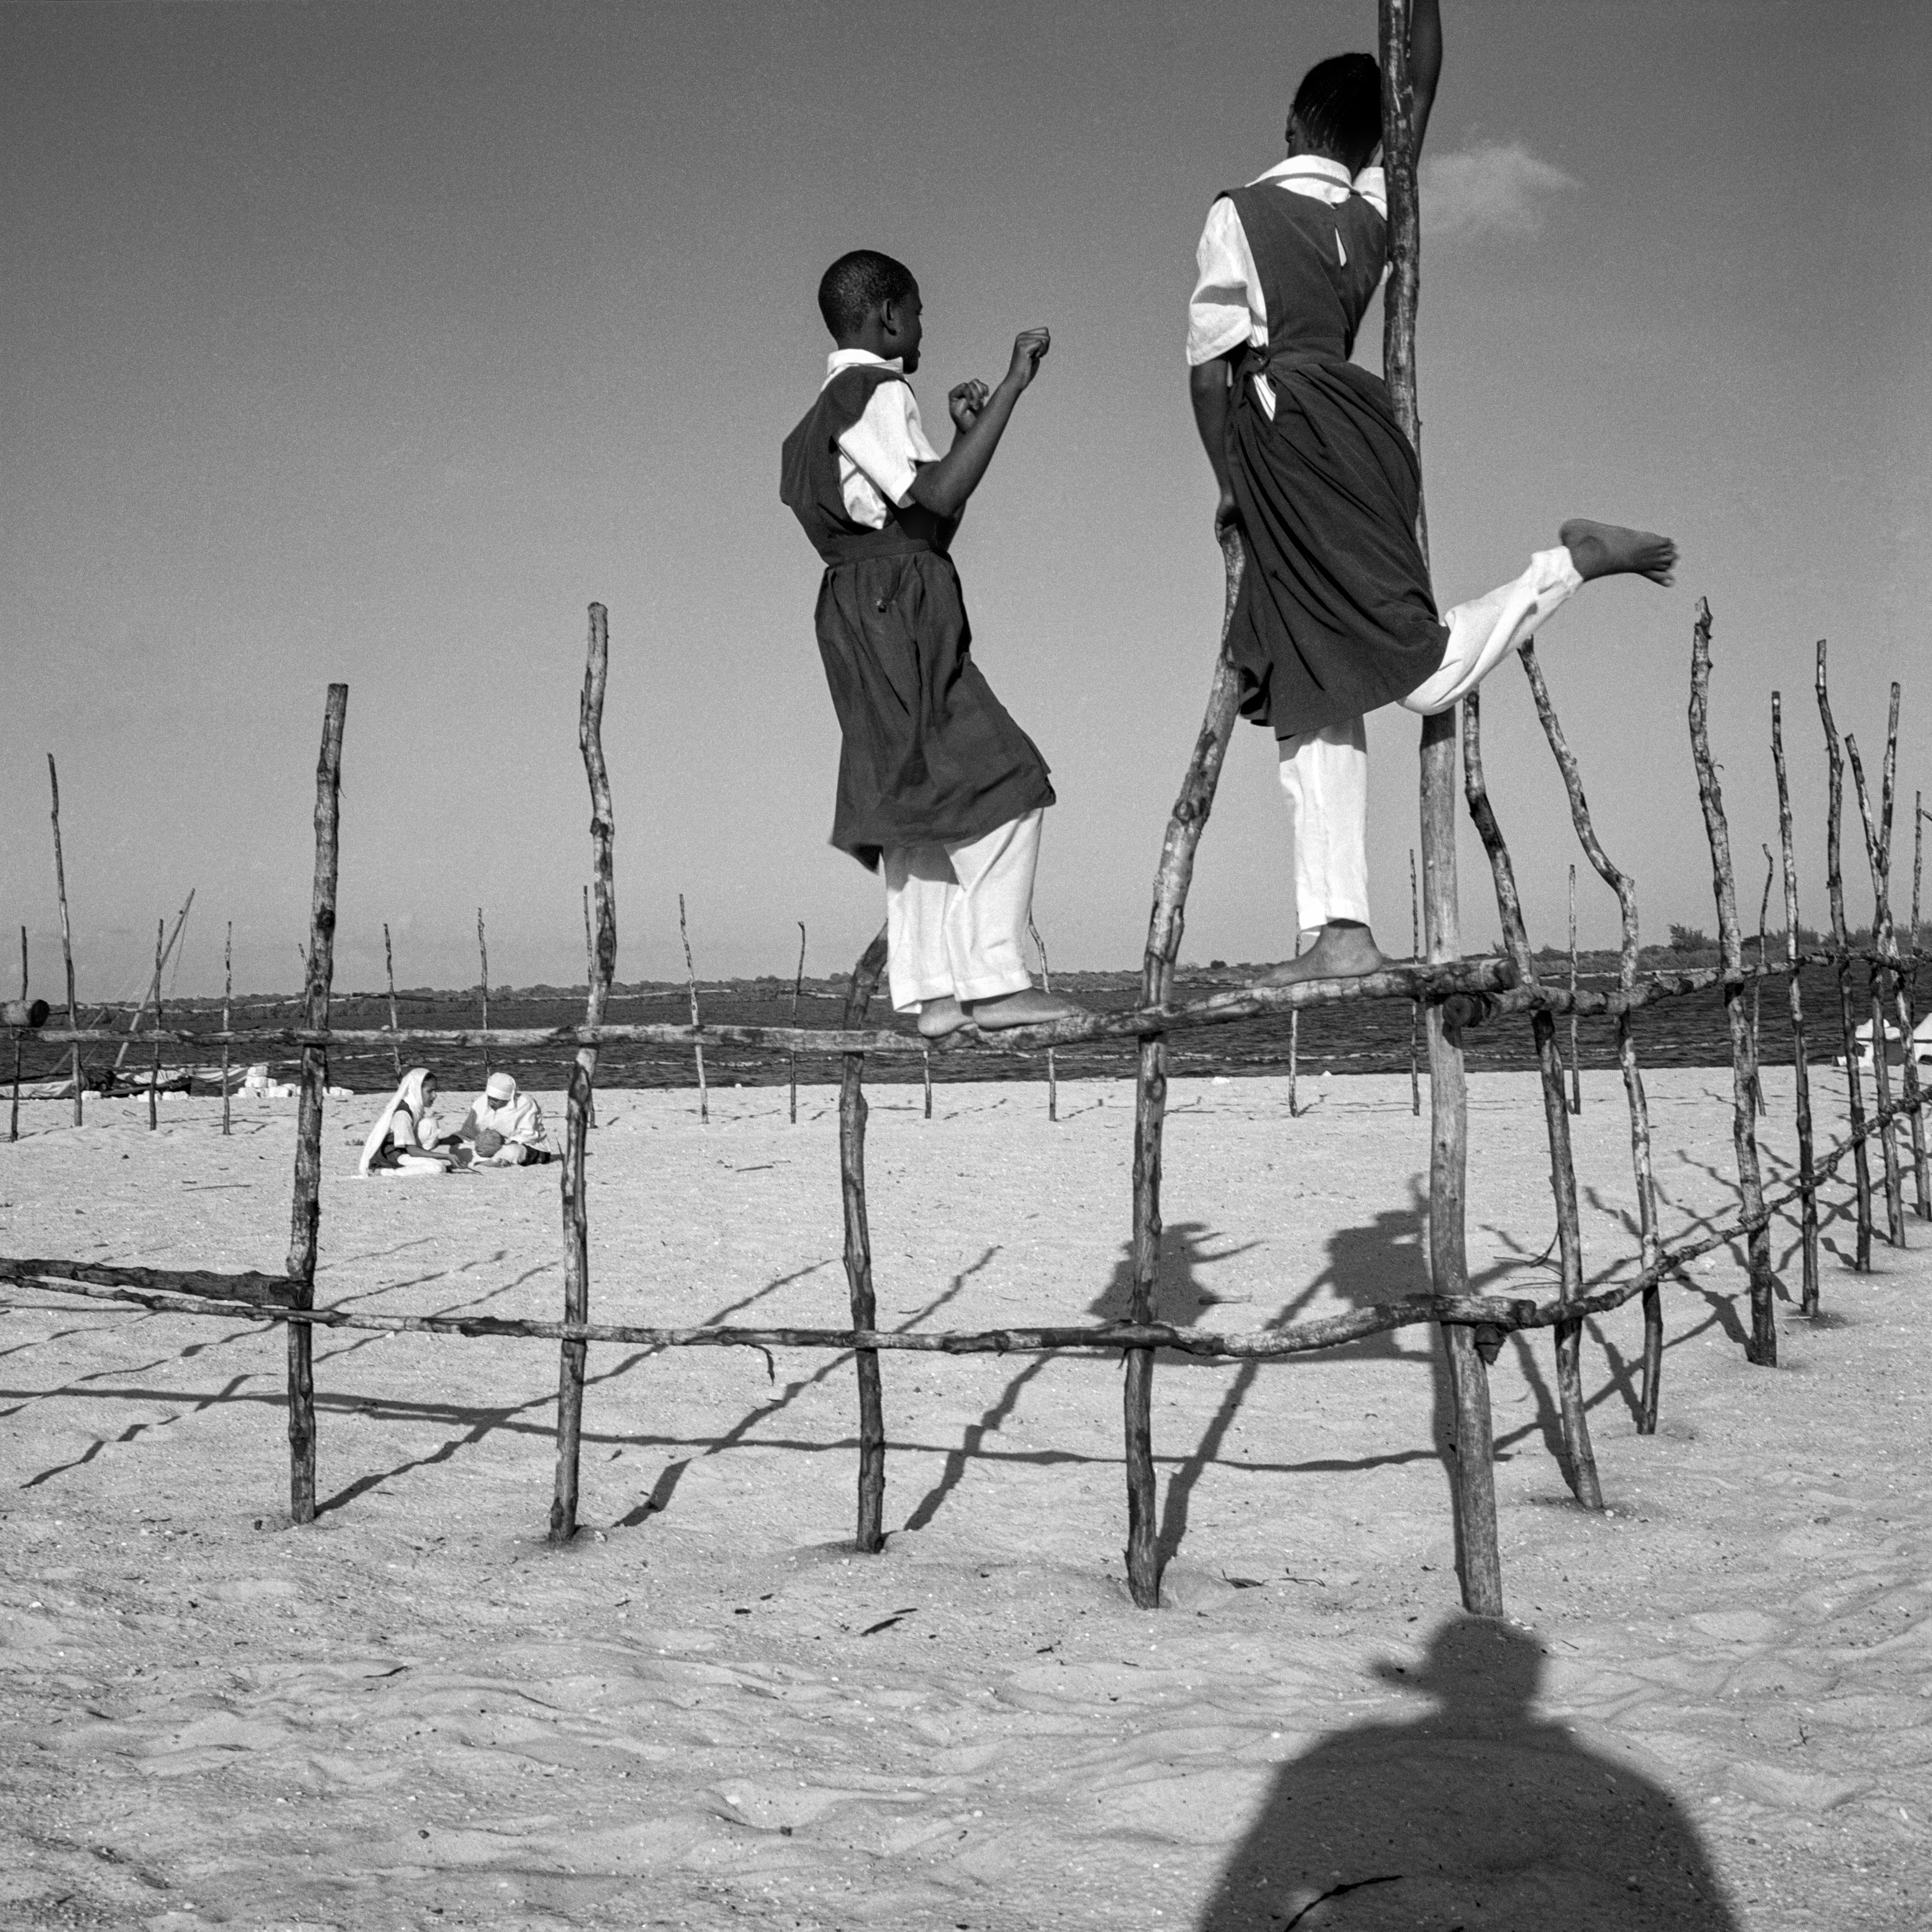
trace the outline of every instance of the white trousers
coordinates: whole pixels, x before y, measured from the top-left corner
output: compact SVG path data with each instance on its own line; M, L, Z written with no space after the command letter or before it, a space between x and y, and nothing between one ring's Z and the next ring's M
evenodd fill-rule
M1364 720L1359 716L1280 741L1280 778L1290 812L1298 928L1305 932L1336 921L1370 923L1366 862L1367 766ZM1400 702L1404 709L1427 716L1447 710L1475 688L1504 656L1530 637L1582 584L1566 548L1536 553L1522 576L1446 614L1449 637L1438 670Z
M915 1012L924 1002L951 995L965 1003L1027 990L1032 982L1023 957L1044 811L1036 808L978 838L887 848L882 855L886 890L889 982L895 1010Z

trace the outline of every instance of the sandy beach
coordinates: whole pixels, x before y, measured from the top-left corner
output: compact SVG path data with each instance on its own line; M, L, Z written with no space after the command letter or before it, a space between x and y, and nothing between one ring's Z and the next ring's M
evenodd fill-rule
M1424 1330L1266 1366L1162 1359L1154 1396L1169 1608L1142 1614L1125 1598L1118 1364L1106 1358L886 1357L888 1548L852 1555L854 1394L849 1361L784 1352L592 1349L578 1540L547 1548L556 1348L542 1342L320 1334L320 1522L288 1526L280 1330L5 1289L0 1339L0 1923L25 1926L592 1927L1365 1928L1907 1928L1932 1913L1932 1508L1926 1380L1916 1356L1932 1228L1854 1276L1844 1220L1827 1224L1822 1320L1797 1320L1795 1230L1780 1227L1782 1368L1746 1366L1740 1258L1717 1254L1671 1291L1660 1433L1634 1434L1635 1307L1591 1325L1585 1366L1607 1510L1580 1512L1555 1464L1550 1338L1510 1341L1493 1374L1508 1627L1457 1615L1436 1339ZM1063 1082L1058 1125L1039 1086L986 1084L875 1090L869 1144L872 1228L882 1323L931 1328L1083 1319L1123 1310L1132 1086ZM1168 1137L1163 1318L1234 1330L1418 1289L1428 1132L1400 1076L1303 1081L1300 1119L1277 1078L1176 1083ZM844 1321L832 1090L818 1086L788 1124L782 1090L674 1091L605 1093L590 1162L593 1317L637 1322ZM249 1102L222 1140L218 1102L166 1097L154 1134L140 1101L30 1107L25 1138L0 1150L0 1252L180 1266L279 1269L286 1248L293 1105ZM320 1298L376 1310L556 1316L562 1280L556 1169L406 1182L357 1180L365 1102L328 1110ZM1507 1072L1472 1078L1470 1260L1478 1285L1547 1294L1552 1209L1534 1080ZM1733 1210L1728 1070L1664 1070L1650 1078L1666 1233ZM1592 1276L1635 1247L1625 1115L1614 1076L1588 1073L1576 1136ZM1774 1173L1791 1152L1790 1072L1772 1072L1763 1132Z

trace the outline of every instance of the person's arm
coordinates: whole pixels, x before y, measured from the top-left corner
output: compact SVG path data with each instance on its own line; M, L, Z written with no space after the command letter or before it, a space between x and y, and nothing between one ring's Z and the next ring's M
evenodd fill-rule
M1437 89L1442 59L1442 38L1438 0L1412 0L1409 64L1413 94L1413 144L1414 156L1419 158Z
M1214 524L1217 533L1236 519L1237 513L1226 453L1226 428L1232 401L1231 381L1233 360L1240 352L1237 349L1189 369L1190 396L1199 436L1213 471L1219 493Z
M1040 327L1024 331L1016 339L1010 370L976 410L962 407L958 389L948 398L958 433L947 453L935 462L922 464L910 488L912 500L943 518L956 518L983 477L1021 394L1028 388L1050 346L1049 331Z

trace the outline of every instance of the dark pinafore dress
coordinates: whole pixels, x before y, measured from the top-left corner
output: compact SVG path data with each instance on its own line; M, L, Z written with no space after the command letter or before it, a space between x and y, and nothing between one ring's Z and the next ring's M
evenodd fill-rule
M1236 363L1226 447L1248 561L1231 628L1231 650L1243 678L1242 715L1285 738L1318 730L1404 698L1439 668L1447 640L1415 531L1421 490L1419 465L1381 379L1348 361L1358 325L1382 278L1386 246L1384 218L1358 194L1335 206L1265 182L1232 191L1261 285L1270 337L1266 350L1247 350ZM1250 379L1265 372L1276 404L1270 421Z
M1032 741L1005 711L970 656L970 636L957 574L946 552L955 526L917 505L892 510L881 530L857 524L846 511L840 481L838 438L860 417L879 384L904 379L895 370L862 365L838 371L782 446L781 493L826 565L814 611L816 633L842 738L832 844L875 869L884 849L920 843L974 838L1054 800L1046 765Z

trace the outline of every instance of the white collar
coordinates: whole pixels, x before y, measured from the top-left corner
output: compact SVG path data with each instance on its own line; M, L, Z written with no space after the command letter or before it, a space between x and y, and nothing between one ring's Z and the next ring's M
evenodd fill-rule
M877 367L897 374L904 374L902 358L886 359L859 347L838 348L829 354L824 386L845 368L857 367Z
M1310 154L1288 157L1260 176L1250 186L1268 182L1282 182L1297 178L1311 178L1324 181L1348 190L1354 182L1345 164L1327 157Z

